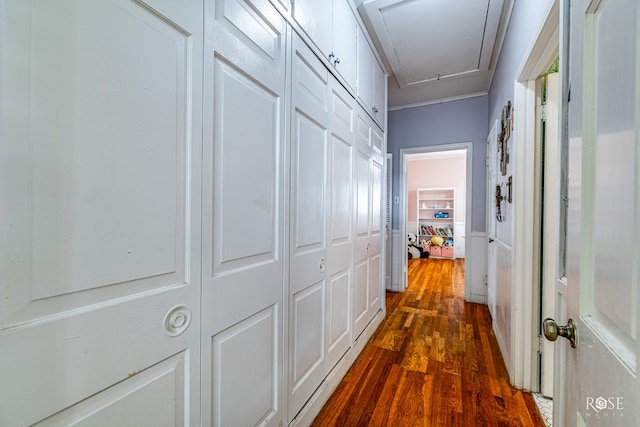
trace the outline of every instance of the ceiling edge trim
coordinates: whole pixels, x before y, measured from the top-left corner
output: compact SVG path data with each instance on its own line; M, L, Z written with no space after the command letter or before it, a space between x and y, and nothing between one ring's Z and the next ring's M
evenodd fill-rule
M490 91L503 45L506 38L506 35L509 24L514 6L514 0L505 0L505 9L502 10L505 12L505 17L504 21L501 20L500 26L498 29L498 33L496 39L496 43L494 46L494 51L492 55L488 71L489 71L488 82L487 80L489 91Z
M488 90L479 92L452 97L416 103L408 104L392 107L388 107L387 111L394 111L403 109L412 108L442 103L460 100L477 97L481 96L488 95Z

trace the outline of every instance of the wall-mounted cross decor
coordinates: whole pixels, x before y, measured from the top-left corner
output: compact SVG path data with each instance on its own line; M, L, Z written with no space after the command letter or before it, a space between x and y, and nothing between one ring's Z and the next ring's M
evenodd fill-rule
M502 177L507 175L507 166L509 162L509 151L507 143L510 137L511 129L511 103L510 101L503 107L501 121L501 131L498 140L498 150L500 153L500 169Z

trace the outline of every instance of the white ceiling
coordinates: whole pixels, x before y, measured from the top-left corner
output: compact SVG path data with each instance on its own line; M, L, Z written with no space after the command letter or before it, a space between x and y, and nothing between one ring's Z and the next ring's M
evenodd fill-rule
M389 108L393 109L482 95L488 93L508 22L513 0L355 0L356 6L376 45L389 74Z

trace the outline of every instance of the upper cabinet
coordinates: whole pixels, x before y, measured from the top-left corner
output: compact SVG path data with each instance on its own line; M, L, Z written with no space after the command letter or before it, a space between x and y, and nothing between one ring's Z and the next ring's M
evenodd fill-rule
M357 66L358 72L358 77L357 94L360 99L367 107L370 114L381 127L385 127L384 118L386 111L386 84L384 72L367 40L363 31L359 27L358 32L358 62Z
M352 89L356 89L358 55L357 50L357 39L358 23L347 0L329 0L328 2L315 0L295 0L292 13L293 17L338 72L339 74Z
M320 54L330 62L335 72L360 100L365 106L368 113L383 130L385 125L386 105L386 77L383 69L353 11L348 0L294 0L291 10L291 16L318 49Z

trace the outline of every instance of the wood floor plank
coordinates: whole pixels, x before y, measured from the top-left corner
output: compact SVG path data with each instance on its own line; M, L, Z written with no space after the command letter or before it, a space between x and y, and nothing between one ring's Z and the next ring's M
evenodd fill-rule
M507 372L491 324L491 317L485 305L464 302L464 260L416 259L409 262L409 285L405 293L386 292L387 317L379 328L312 424L316 427L329 426L403 426L445 427L458 426L523 426L544 427L531 394L510 387Z

